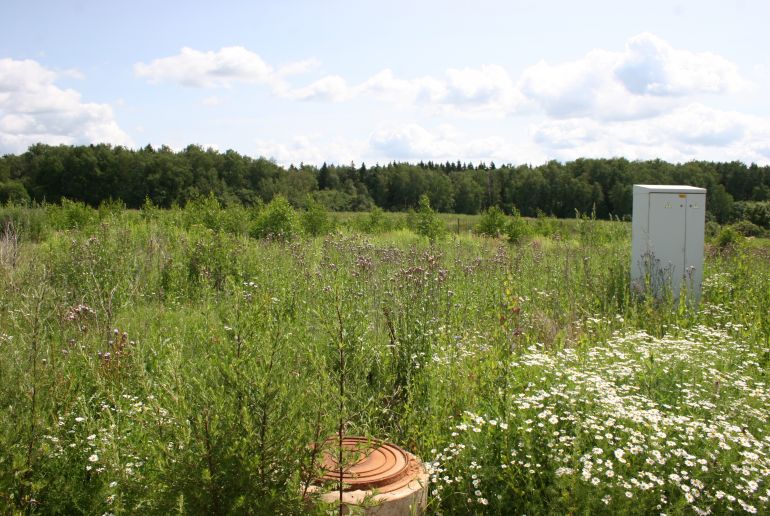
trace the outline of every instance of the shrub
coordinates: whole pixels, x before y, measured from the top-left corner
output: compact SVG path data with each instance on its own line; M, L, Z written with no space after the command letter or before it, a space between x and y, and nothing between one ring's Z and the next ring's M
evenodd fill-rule
M492 206L483 213L479 222L475 229L476 233L494 237L498 237L507 234L508 222L506 215L503 212L498 206Z
M328 234L333 228L333 223L325 207L311 196L307 196L307 205L305 211L301 214L300 219L303 230L307 235L314 236L318 236Z
M47 229L47 223L46 214L44 210L38 207L28 207L9 204L4 207L0 206L0 233L13 231L20 241L38 241L43 240Z
M516 243L520 241L525 237L530 234L530 229L526 221L521 216L518 209L514 208L512 215L506 226L505 231L508 238L511 243Z
M383 210L380 208L375 206L369 213L361 225L362 230L368 233L378 233L384 230L386 224Z
M427 237L429 241L433 242L443 237L446 233L446 229L441 221L430 205L429 199L427 195L421 195L419 202L418 209L412 217L412 230L419 235Z
M208 196L202 197L198 197L185 203L184 216L185 222L188 227L195 224L199 224L209 229L217 231L221 229L222 223L222 209L218 200L212 191Z
M770 229L770 202L752 202L750 203L745 203L744 218L754 224L766 229Z
M705 225L705 235L709 240L713 240L718 235L721 228L719 224L713 221L707 221Z
M748 220L742 220L730 226L737 232L737 233L745 237L763 237L766 232L764 229Z
M121 199L115 200L111 198L101 202L98 209L99 219L103 221L104 220L115 217L119 217L126 209L126 203Z
M718 235L716 239L715 244L721 249L728 249L733 247L741 240L741 236L733 227L727 226L722 229Z
M262 238L269 237L281 239L290 239L297 235L299 228L299 222L296 212L286 198L281 195L278 195L258 212L255 223L251 231L251 236L257 238Z
M30 197L23 184L18 181L9 181L0 183L0 204L5 203L11 203L24 204L29 203Z
M82 229L94 223L97 219L97 211L80 201L73 201L63 198L60 205L47 205L46 210L51 226L55 229Z

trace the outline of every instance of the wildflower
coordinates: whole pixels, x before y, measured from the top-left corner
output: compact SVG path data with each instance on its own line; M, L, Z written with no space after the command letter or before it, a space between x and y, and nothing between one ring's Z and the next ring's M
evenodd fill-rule
M738 499L738 501L742 508L747 512L751 514L755 514L758 510L753 506L747 503L740 499Z
M88 460L93 463L93 462L97 462L99 459L98 455L96 454L91 454L93 455L89 456Z

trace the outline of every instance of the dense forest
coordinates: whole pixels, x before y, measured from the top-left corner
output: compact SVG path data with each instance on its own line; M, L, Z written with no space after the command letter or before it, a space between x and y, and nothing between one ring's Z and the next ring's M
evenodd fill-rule
M0 202L57 202L64 197L96 206L107 199L121 200L130 208L140 207L148 199L158 206L183 205L190 200L213 193L224 205L265 203L280 193L296 207L304 207L309 195L332 211L364 211L376 207L399 212L416 206L421 195L426 194L436 211L473 214L495 205L509 213L515 210L528 217L542 213L559 217L573 217L576 212L593 213L599 218L628 217L631 213L633 183L664 184L686 184L708 188L708 217L720 223L746 218L759 226L770 227L770 174L770 166L747 165L740 162L690 162L676 165L662 161L629 161L625 159L581 159L564 163L553 161L538 166L451 162L392 163L368 167L364 164L281 167L269 159L248 157L231 150L223 152L191 145L178 152L164 146L158 149L149 146L135 150L107 145L69 146L36 144L20 155L6 155L0 158Z

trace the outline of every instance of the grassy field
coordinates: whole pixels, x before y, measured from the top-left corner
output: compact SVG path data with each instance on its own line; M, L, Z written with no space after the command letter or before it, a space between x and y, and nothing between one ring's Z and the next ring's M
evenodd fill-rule
M127 211L115 206L95 210L67 203L40 208L3 207L0 247L0 512L113 514L308 513L312 507L303 494L319 470L313 446L339 431L389 440L421 456L431 471L429 511L444 514L681 514L768 513L770 490L770 246L766 240L740 240L707 247L702 301L696 311L683 301L632 298L629 289L630 224L619 221L527 219L528 235L515 243L469 234L477 219L450 216L447 234L431 242L409 230L405 214L340 215L335 232L317 237L253 238L266 216L253 210L200 205L184 209Z

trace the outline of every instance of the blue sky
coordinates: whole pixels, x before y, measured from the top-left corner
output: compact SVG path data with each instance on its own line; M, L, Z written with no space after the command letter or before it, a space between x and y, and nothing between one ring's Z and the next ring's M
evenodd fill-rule
M0 153L19 153L35 142L75 144L105 142L133 147L167 145L178 150L190 144L273 158L280 163L367 162L438 160L538 164L550 159L567 160L582 157L658 158L678 162L697 159L770 163L770 1L754 0L621 2L617 1L405 1L157 2L3 0L0 7Z

